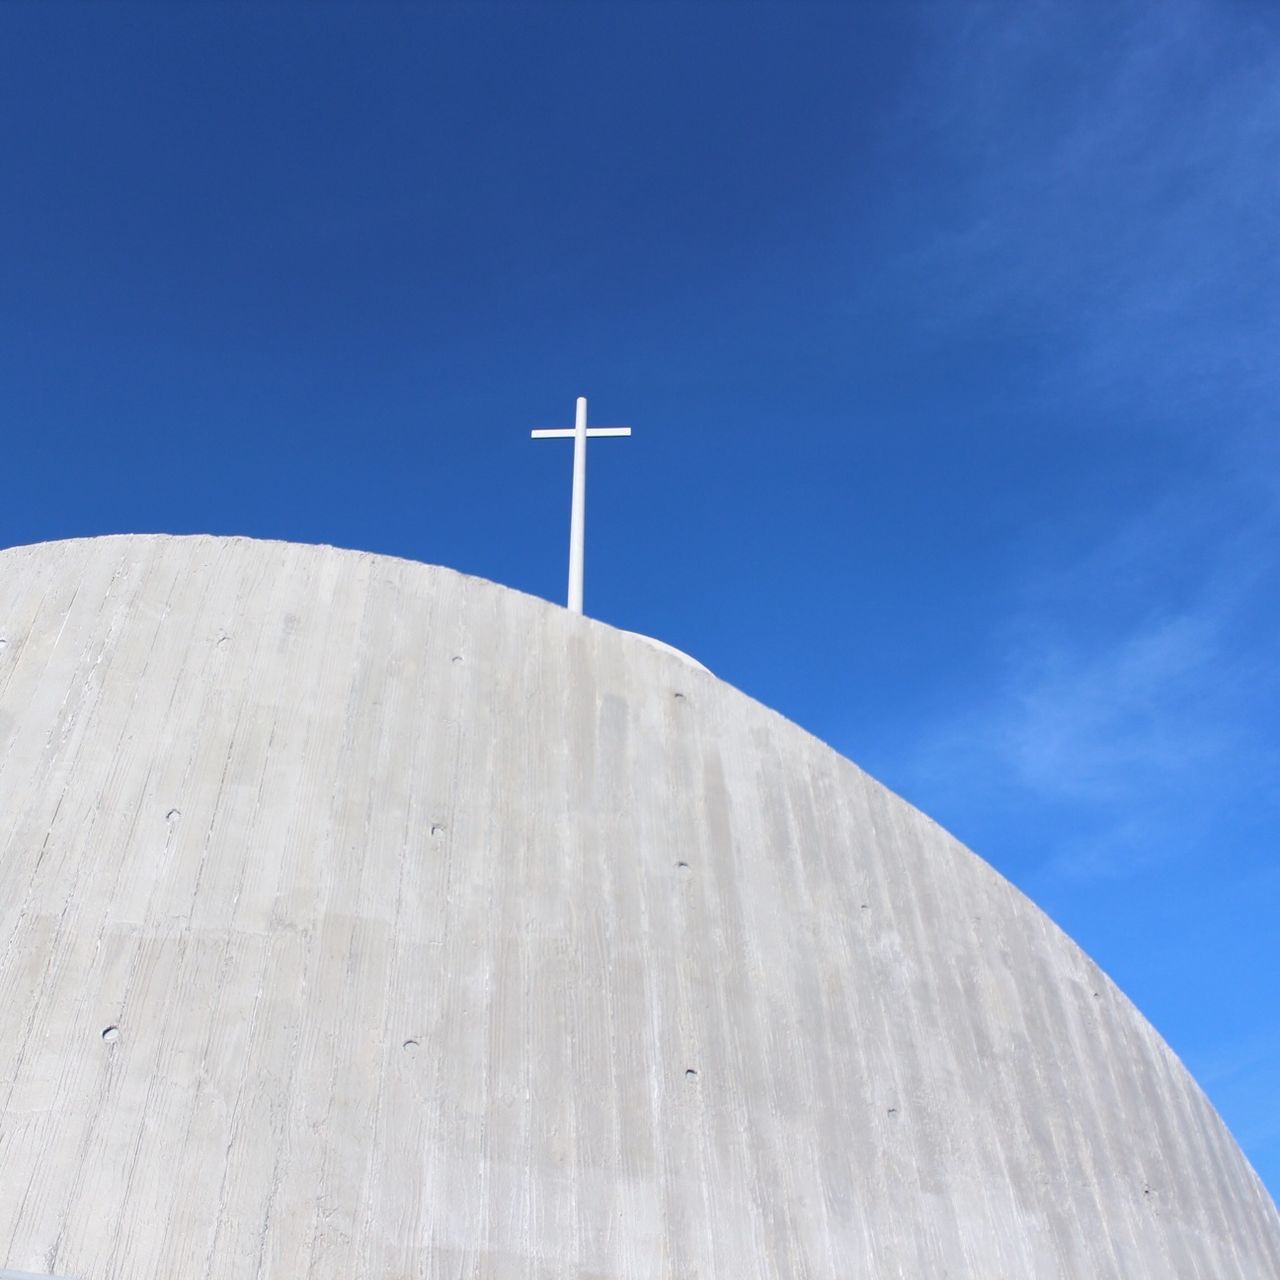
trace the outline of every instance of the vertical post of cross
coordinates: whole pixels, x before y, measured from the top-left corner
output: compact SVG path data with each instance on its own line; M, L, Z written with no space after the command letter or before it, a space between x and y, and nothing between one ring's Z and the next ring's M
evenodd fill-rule
M567 608L575 613L583 614L586 458L587 422L587 402L584 396L576 399L571 518Z

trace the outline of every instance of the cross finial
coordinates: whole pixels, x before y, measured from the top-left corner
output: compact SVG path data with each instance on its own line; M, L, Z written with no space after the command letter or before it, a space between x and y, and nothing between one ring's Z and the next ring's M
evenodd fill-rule
M583 587L585 520L586 444L587 437L618 436L631 436L631 427L611 427L587 428L587 400L580 396L576 403L575 428L538 429L531 432L531 438L573 438L574 442L572 499L567 607L580 615L583 611Z

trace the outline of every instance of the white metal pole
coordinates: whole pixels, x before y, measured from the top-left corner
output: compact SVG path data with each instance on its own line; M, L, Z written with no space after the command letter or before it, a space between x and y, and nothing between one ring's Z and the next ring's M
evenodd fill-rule
M576 416L575 421L568 596L568 609L583 614L584 547L587 419L587 400L580 396L576 402Z

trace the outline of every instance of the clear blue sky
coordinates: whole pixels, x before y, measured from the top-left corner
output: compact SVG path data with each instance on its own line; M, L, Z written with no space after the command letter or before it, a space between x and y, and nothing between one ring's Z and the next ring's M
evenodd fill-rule
M431 4L19 3L0 4L0 396L4 545L116 531L206 531L338 544L442 563L557 600L563 593L570 447L527 439L531 426L568 424L576 394L589 395L595 421L631 423L635 437L592 447L587 612L674 643L832 744L949 827L1048 910L1123 986L1202 1082L1274 1193L1280 1188L1280 675L1280 452L1275 431L1280 400L1280 7L1271 0L1000 0L996 2Z

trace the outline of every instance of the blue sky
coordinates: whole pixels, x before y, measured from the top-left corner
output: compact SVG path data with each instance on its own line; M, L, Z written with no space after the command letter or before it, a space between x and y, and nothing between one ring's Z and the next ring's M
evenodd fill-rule
M527 439L529 427L569 424L576 394L590 396L594 421L632 424L635 437L591 448L587 612L674 643L843 751L955 832L1047 909L1122 985L1205 1085L1274 1195L1280 1188L1280 681L1275 660L1280 623L1280 364L1280 8L1261 0L1001 0L991 3L300 4L9 4L0 6L0 392L6 476L2 544L120 531L216 532L326 542L443 563L557 600L563 595L570 447Z

